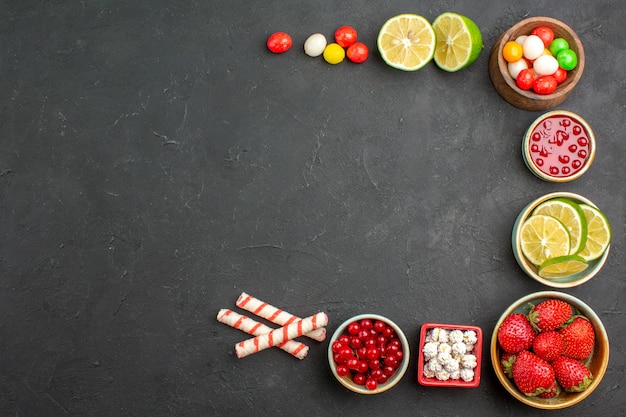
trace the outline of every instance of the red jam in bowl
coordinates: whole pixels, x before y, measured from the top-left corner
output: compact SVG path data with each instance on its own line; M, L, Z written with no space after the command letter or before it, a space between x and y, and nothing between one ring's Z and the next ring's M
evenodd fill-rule
M534 173L541 178L551 181L568 181L582 175L593 159L594 153L594 139L591 130L582 119L568 112L552 112L537 120L526 134L524 146L524 155L526 162Z

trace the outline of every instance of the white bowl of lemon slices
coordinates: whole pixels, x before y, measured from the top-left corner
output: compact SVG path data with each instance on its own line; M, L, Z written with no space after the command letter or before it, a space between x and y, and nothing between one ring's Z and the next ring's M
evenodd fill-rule
M558 288L569 288L580 285L590 280L598 273L605 263L609 253L611 237L611 227L607 218L597 205L586 198L577 194L568 192L555 192L543 196L531 202L520 212L513 226L512 245L515 258L526 274L547 286Z

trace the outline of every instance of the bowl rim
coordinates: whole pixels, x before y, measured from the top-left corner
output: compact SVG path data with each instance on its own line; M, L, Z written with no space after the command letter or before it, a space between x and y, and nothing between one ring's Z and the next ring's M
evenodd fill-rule
M590 167L595 157L596 149L596 142L595 135L591 127L585 119L576 113L566 110L559 109L546 112L535 119L530 125L524 134L522 140L522 156L527 167L537 177L545 181L562 183L572 181L582 176ZM566 116L575 120L582 125L586 132L589 140L589 154L580 170L573 174L565 177L555 177L547 174L540 170L534 162L530 153L530 143L532 131L544 120L555 116Z
M410 345L403 331L395 322L384 316L372 313L363 313L352 317L346 320L337 327L329 340L328 351L327 357L331 371L337 380L346 388L356 393L363 394L378 394L387 391L396 385L402 379L408 368L410 357ZM363 386L357 385L350 381L349 376L342 377L337 374L332 349L332 343L340 337L346 328L351 322L358 321L365 318L383 321L393 328L401 342L403 347L404 355L401 366L396 371L389 380L384 383L378 385L376 389L370 390Z
M569 95L575 87L582 76L585 64L584 53L584 48L580 39L576 32L568 25L562 21L551 17L543 16L531 16L516 23L501 35L497 42L497 60L499 71L506 84L516 93L528 99L539 101L549 101L556 98ZM578 63L576 68L572 70L573 74L568 74L569 80L564 81L553 93L544 95L520 89L513 78L508 74L508 67L507 63L504 59L502 53L505 43L510 40L514 40L514 36L518 30L532 22L542 22L547 25L559 27L569 34L571 38L570 44L570 49L572 49L572 41L575 46L578 59Z
M587 204L597 208L599 207L590 200L578 194L570 192L553 192L544 195L533 200L521 210L514 223L511 240L514 256L518 264L527 275L539 282L547 286L555 288L571 288L586 283L597 275L604 265L608 257L611 245L608 246L603 255L599 258L589 262L590 266L585 270L575 275L566 278L558 279L547 279L542 277L537 274L536 267L529 262L525 257L521 249L520 238L521 226L524 221L532 212L536 206L543 202L553 198L563 197Z
M418 356L417 377L420 385L438 387L465 388L475 388L479 386L481 377L482 359L483 333L482 329L476 325L454 324L432 323L425 323L421 326L419 344L417 352ZM474 371L474 380L467 382L460 380L453 380L441 381L434 378L428 378L423 375L424 356L422 351L424 344L427 331L434 328L442 328L450 330L475 330L477 337L477 341L474 346L474 355L476 356L477 366Z
M575 296L559 291L550 290L531 293L516 300L504 311L495 325L491 336L490 351L492 366L498 379L505 389L515 398L527 405L541 409L563 409L574 405L585 399L598 387L606 372L610 355L610 345L607 332L600 318L590 306ZM514 382L507 377L501 369L499 361L499 353L500 349L497 342L497 330L506 317L535 299L557 298L569 303L577 309L593 323L596 334L600 333L604 335L606 356L601 359L600 366L588 388L582 392L565 394L572 397L566 402L557 402L552 399L543 399L536 397L529 397L524 395L515 387ZM600 340L596 335L596 344ZM591 361L592 355L587 362ZM594 355L596 347L594 345Z

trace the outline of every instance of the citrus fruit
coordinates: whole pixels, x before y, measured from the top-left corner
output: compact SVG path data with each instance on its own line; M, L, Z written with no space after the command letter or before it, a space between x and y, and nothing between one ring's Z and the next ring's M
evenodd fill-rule
M379 32L377 40L377 45L382 58L387 64L394 68L406 71L416 71L423 67L432 60L435 50L435 33L429 21L422 16L415 14L401 14L390 18L384 23Z
M525 220L520 229L520 243L522 252L531 263L538 266L542 264L545 260L556 257L568 255L570 251L570 236L566 226L554 217L546 215L532 215Z
M544 278L552 279L561 278L565 278L579 273L585 270L589 265L583 258L577 255L568 255L564 256L556 257L548 259L541 264L538 269L538 275Z
M434 56L435 62L439 68L449 72L455 72L468 66L474 62L478 57L484 46L482 36L479 28L472 20L467 17L456 13L448 12L444 12L434 20L432 26L436 35L436 44Z
M582 250L578 255L588 261L594 260L602 256L608 247L610 243L612 233L609 221L603 213L596 208L586 204L581 204L580 206L584 214L587 221L587 240L586 244Z
M575 202L565 198L553 198L542 203L535 208L532 215L539 214L549 215L556 218L562 222L569 231L571 242L570 255L576 254L583 249L587 240L587 221L584 213L580 206Z
M330 43L324 48L323 55L324 60L330 64L338 64L344 60L345 56L345 51L339 44L335 43Z

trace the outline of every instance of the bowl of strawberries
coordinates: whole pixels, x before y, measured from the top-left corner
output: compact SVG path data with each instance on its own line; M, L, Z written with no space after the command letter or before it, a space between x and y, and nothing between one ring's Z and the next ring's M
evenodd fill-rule
M506 309L494 327L490 348L492 365L498 379L509 393L524 404L540 409L562 409L578 403L590 395L600 383L606 371L609 358L609 343L607 333L600 319L588 305L572 295L555 291L542 291L527 295L517 300Z

